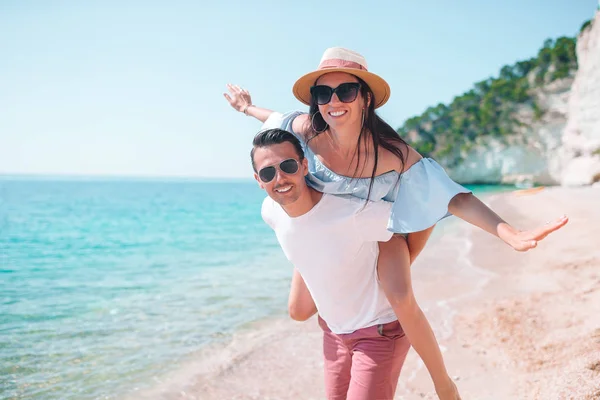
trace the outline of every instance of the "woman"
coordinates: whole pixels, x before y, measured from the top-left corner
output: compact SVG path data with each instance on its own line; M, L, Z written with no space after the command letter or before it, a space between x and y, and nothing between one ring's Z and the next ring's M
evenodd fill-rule
M391 231L408 235L407 239L411 263L422 250L435 224L450 213L497 236L518 251L526 251L536 246L538 241L567 223L566 216L537 230L521 232L507 224L466 189L450 180L441 167L434 160L423 158L413 149L386 123L376 115L375 109L385 104L390 94L389 86L382 78L368 71L365 59L359 54L343 48L326 49L318 69L299 78L293 88L294 96L309 107L308 114L297 113L279 114L253 105L249 93L236 86L228 85L230 93L224 95L233 108L266 123L265 127L280 127L294 133L301 141L309 163L308 183L317 190L337 194L349 194L374 201L381 200L394 202L388 226ZM437 342L429 324L413 296L409 267L399 268L395 260L399 258L401 249L392 241L380 244L378 268L380 282L410 342L422 359L432 378L440 399L457 399L458 393L445 368Z

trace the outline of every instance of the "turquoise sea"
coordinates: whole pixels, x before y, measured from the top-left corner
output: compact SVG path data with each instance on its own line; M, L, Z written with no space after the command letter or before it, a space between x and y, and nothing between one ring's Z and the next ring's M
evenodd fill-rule
M284 316L291 270L272 233L260 218L260 207L264 194L253 181L48 178L0 177L0 399L118 399L129 393L149 387L195 352L210 344L228 339L232 333L251 322L278 315ZM513 189L509 187L480 186L472 188L479 194Z

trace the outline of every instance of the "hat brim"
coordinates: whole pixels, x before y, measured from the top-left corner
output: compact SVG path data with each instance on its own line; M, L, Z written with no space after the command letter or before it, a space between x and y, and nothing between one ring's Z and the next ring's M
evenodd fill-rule
M310 105L311 96L309 87L313 86L318 78L326 74L336 72L344 72L356 76L364 81L372 91L374 95L375 108L379 108L387 102L391 93L390 87L384 79L373 73L367 71L351 68L329 68L311 72L303 76L296 81L293 87L293 94L298 100L307 105Z

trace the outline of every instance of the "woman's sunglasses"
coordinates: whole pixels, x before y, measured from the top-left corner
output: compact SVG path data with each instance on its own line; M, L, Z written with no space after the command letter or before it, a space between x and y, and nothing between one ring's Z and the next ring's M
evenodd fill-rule
M286 159L279 164L279 169L284 173L290 175L294 174L298 172L299 166L298 161L294 159ZM267 183L273 180L276 174L276 166L269 166L262 169L257 173L262 182Z
M317 85L310 88L311 95L318 105L324 105L330 102L333 95L335 93L340 101L344 103L351 103L357 98L360 87L360 83L356 82L341 83L338 87L334 88L324 85Z

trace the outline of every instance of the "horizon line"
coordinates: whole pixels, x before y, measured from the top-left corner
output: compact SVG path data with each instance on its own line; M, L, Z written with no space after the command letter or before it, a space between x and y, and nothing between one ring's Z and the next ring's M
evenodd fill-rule
M41 180L173 180L196 181L254 181L253 177L244 177L230 176L232 177L181 175L162 175L110 174L88 174L66 173L14 173L0 172L0 179L30 180L40 179Z

